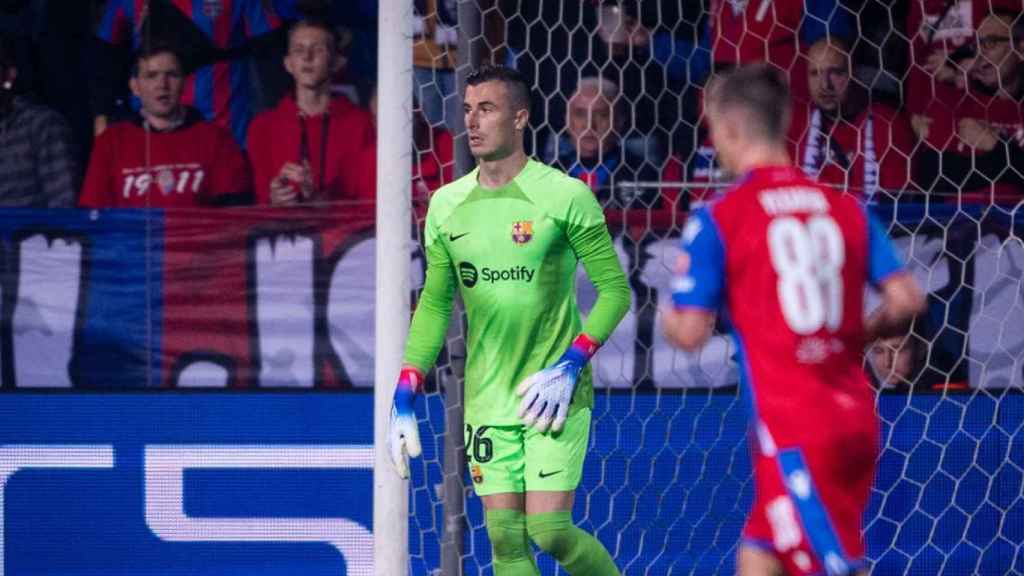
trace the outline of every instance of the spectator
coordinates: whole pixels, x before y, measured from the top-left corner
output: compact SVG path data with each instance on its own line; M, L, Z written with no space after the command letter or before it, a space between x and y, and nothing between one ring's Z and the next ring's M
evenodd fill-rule
M1015 202L1024 197L1024 16L1019 12L995 11L981 21L976 32L977 52L967 69L966 93L955 87L941 84L935 85L936 97L915 124L918 137L928 145L920 147L918 171L922 188L956 195L969 202Z
M183 3L166 0L109 0L97 31L99 52L96 59L98 64L93 89L93 104L96 135L105 129L110 114L115 113L115 91L123 76L117 69L121 48L129 43L137 49L143 44L173 46L181 55L183 68L187 76L184 103L197 109L207 119L222 127L229 129L239 143L243 143L250 118L250 90L249 63L241 58L257 37L271 39L270 33L281 24L276 8L289 9L297 0L205 0L192 10L184 11L176 7Z
M70 207L74 205L79 169L75 159L71 131L66 121L51 109L31 103L26 99L15 95L14 85L18 70L15 64L12 42L7 38L0 35L0 160L0 207Z
M320 20L303 20L293 24L288 33L288 51L284 58L284 66L294 81L294 92L285 96L274 109L263 112L254 119L248 135L248 148L254 171L257 204L290 205L302 202L315 202L355 199L356 185L344 176L352 171L344 169L344 164L354 162L357 154L375 141L373 122L369 112L355 105L343 95L331 95L331 78L344 63L339 51L337 33L334 28Z
M416 98L427 120L432 127L445 126L450 132L455 130L455 117L461 114L461 102L455 90L455 68L457 64L458 22L458 0L413 0L415 14L414 23L413 57L414 65L414 87ZM486 41L477 43L477 49L498 52L498 47L504 44L504 22L495 8L500 0L477 0L476 8L482 15L482 33ZM479 54L482 62L500 63L504 58L500 52L493 55Z
M805 173L823 183L838 186L865 199L873 199L879 189L899 194L911 178L910 159L913 149L913 132L906 117L884 104L870 103L868 93L859 84L851 83L850 47L842 40L826 37L815 42L807 51L807 82L811 103L795 105L789 135L793 156Z
M166 208L251 203L251 178L248 166L240 149L226 130L204 121L196 110L183 105L182 98L185 82L179 56L173 49L162 46L147 46L138 54L130 88L141 103L140 115L133 120L113 124L96 139L80 202L81 206L91 208Z
M915 337L910 335L879 339L870 348L869 357L873 375L879 388L886 389L908 388L913 387L916 373L920 371L923 359L923 348Z
M546 97L536 102L531 116L542 120L535 125L538 155L548 159L556 158L569 150L569 141L551 136L563 132L568 102L580 78L594 75L607 78L619 86L622 110L628 118L620 135L628 148L660 167L667 155L671 139L685 122L681 112L688 109L682 105L689 72L700 69L693 46L688 49L669 35L670 31L650 26L641 19L638 3L633 1L592 0L587 2L555 1L525 5L521 14L510 22L509 40L512 46L515 67L534 80L537 91ZM547 26L525 24L535 20L558 23Z
M910 0L906 24L907 36L910 40L911 63L906 86L906 105L910 114L921 115L936 96L935 86L942 84L964 89L966 84L966 73L975 52L974 38L976 26L995 10L1019 13L1024 10L1024 4L1019 0Z
M625 144L627 114L624 109L618 86L612 80L592 76L582 78L568 103L566 121L568 135L567 144L554 163L572 176L584 181L593 190L603 208L644 210L661 207L661 198L657 188L637 188L636 182L655 182L658 178L658 168L643 156Z
M708 28L708 41L716 71L724 65L730 66L759 61L768 61L795 79L803 79L802 63L798 57L801 43L807 46L826 36L850 36L850 15L839 0L711 0ZM792 82L795 100L806 100L806 88L801 81Z
M951 379L951 375L932 366L930 357L933 344L919 331L923 324L923 318L918 318L906 334L880 339L869 345L867 356L870 374L876 387L882 390L967 390L969 385L964 381Z

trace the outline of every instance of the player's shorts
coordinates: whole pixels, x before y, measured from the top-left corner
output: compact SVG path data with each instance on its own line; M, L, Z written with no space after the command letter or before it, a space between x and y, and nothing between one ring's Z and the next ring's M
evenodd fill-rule
M569 416L562 430L557 433L540 433L534 428L521 425L505 426L489 426L483 423L471 423L468 418L465 433L467 460L475 491L480 496L502 493L521 493L529 491L574 491L578 486L582 476L582 468L589 441L591 409L578 409Z
M877 428L874 434L868 432L848 438L842 442L818 443L797 447L779 448L774 455L754 454L755 501L743 533L744 544L775 554L788 575L851 574L864 567L864 548L861 531L862 517L867 505L874 476L874 466L878 451Z

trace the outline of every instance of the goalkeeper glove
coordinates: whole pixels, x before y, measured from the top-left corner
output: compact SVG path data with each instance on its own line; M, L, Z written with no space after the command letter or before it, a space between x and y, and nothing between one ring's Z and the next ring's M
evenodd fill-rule
M573 343L553 366L536 373L524 380L516 389L516 394L523 397L519 408L518 415L526 426L533 426L543 434L550 426L552 432L560 431L566 420L579 375L600 344L585 334L580 334Z
M398 475L407 479L409 475L408 457L418 457L421 453L421 445L418 433L418 425L414 409L414 404L417 392L421 389L424 381L424 374L416 368L407 366L402 368L394 396L388 431L388 447L392 463Z

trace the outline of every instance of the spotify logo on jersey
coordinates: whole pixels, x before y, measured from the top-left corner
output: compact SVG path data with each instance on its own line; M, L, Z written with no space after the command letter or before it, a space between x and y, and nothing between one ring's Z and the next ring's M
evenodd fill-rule
M464 286L471 289L477 282L478 278L478 272L475 266L468 262L463 262L459 264L459 275Z
M531 282L535 274L535 271L524 266L515 266L503 269L495 269L487 267L483 267L479 272L475 266L468 262L463 262L458 265L459 275L463 284L467 288L471 288L475 286L479 280L492 284L500 282Z

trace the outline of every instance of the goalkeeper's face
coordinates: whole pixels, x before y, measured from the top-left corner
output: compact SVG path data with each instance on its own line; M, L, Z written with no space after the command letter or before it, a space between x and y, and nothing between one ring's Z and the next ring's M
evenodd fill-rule
M515 110L507 87L501 81L488 81L466 87L464 104L465 124L468 134L470 151L474 157L484 160L496 160L509 156L523 146L522 133L528 118L528 110Z

